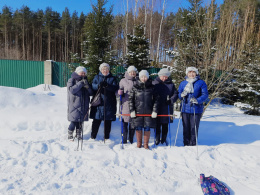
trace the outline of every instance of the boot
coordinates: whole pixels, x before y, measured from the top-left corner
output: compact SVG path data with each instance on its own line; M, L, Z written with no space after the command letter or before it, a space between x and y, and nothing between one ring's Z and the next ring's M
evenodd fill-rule
M139 148L141 148L142 144L142 130L136 130L137 146Z
M156 142L155 143L157 146L160 142L160 135L159 133L158 135L156 131Z
M148 146L150 135L150 131L144 131L144 147L145 149L149 149L149 146Z
M68 140L73 140L73 131L69 130L68 131Z
M133 142L134 134L134 129L131 129L130 127L129 132L129 141L132 145Z
M127 143L127 139L128 131L127 127L123 129L123 143L126 144Z
M83 139L82 138L82 134L81 129L76 129L76 138L79 140Z
M167 140L167 138L168 130L166 126L165 129L162 130L162 137L161 142L162 144L166 143L166 145L168 145Z
M166 143L167 146L166 140L167 138L167 134L163 134L162 137L161 142L162 144Z

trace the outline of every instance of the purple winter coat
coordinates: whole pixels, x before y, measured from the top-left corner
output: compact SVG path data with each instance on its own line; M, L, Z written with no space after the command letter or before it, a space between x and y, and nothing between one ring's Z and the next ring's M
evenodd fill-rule
M129 105L129 96L130 92L132 89L134 84L136 84L136 78L129 76L128 72L125 72L124 78L122 79L121 80L119 84L119 88L124 90L124 94L122 96L122 114L130 114ZM130 117L128 116L123 116L124 122L130 122Z
M73 72L70 79L68 80L67 85L67 94L68 114L68 120L71 121L76 122L80 122L87 121L88 119L88 115L87 115L89 108L90 96L92 96L93 94L90 84L88 89L85 88L83 83L82 80L83 77L79 76L77 73ZM87 80L87 76L83 78Z

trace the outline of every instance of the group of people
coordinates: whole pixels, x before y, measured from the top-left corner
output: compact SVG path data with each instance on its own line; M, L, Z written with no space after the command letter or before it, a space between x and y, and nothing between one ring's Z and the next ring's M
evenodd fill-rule
M90 118L93 119L92 124L91 139L95 140L101 123L104 120L104 139L107 140L110 136L112 121L116 120L117 103L116 96L122 96L121 108L123 127L123 143L127 143L127 139L132 145L134 136L136 133L137 147L142 148L142 137L143 139L143 148L149 149L148 145L150 136L150 130L155 128L156 136L155 145L167 143L168 124L173 122L173 106L179 97L181 101L181 109L183 128L183 140L184 146L192 146L196 144L200 119L203 112L203 103L208 97L207 84L200 78L197 67L187 67L185 80L181 82L177 90L170 76L171 74L165 67L158 72L158 76L153 82L149 75L148 71L144 70L139 71L133 66L129 66L124 76L118 84L116 78L110 73L110 66L106 63L102 63L99 67L99 72L94 78L91 86L87 79L87 71L85 67L80 66L72 73L71 77L68 81L67 87L68 93L68 120L71 122L68 128L68 140L74 140L73 132L76 128L76 139L82 139L82 123ZM90 96L96 97L99 94L99 105L90 104ZM90 115L88 115L90 107Z

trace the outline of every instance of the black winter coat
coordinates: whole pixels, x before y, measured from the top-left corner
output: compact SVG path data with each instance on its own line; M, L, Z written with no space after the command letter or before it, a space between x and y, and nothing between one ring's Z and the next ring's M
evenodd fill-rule
M108 76L104 76L100 71L99 74L95 76L92 83L92 87L95 93L97 92L99 86L102 81L106 81L108 85L106 88L106 95L105 97L104 90L105 89L101 89L101 103L99 106L91 107L90 117L91 119L104 120L104 116L105 116L105 120L110 120L115 121L116 119L116 108L117 104L116 100L116 96L115 94L119 87L116 80L116 77L112 76L110 72ZM105 104L105 110L104 107L104 102Z
M129 104L130 112L136 111L134 112L137 114L152 114L152 112L154 112L158 113L159 96L158 95L155 91L155 89L153 85L152 86L152 81L153 80L149 79L144 83L143 83L138 79L132 89L129 96ZM156 126L156 119L154 119L150 117L142 117L138 116L140 117L131 118L131 123L132 127L136 128L137 127L146 127L155 128Z
M167 97L168 95L171 101L171 102L169 110L170 110L170 114L173 114L173 104L177 101L178 97L178 92L175 86L170 77L166 80L164 82L158 77L153 81L153 85L155 85L156 94L157 93L158 93L160 97L159 101L160 103L158 114L159 115L168 115L168 106L166 102L167 101ZM158 122L163 123L169 123L169 118L167 117L158 117ZM170 120L171 123L174 121Z

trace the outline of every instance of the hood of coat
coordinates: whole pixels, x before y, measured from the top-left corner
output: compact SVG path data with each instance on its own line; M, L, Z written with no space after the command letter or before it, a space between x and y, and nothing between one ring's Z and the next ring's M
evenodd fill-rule
M79 75L75 72L73 72L71 76L71 78L76 80L79 81L83 79L83 78L86 79L88 78L86 77L87 76L83 77Z
M139 89L141 89L148 88L153 86L151 78L150 78L144 83L139 80L139 78L138 78L135 85L133 86Z

